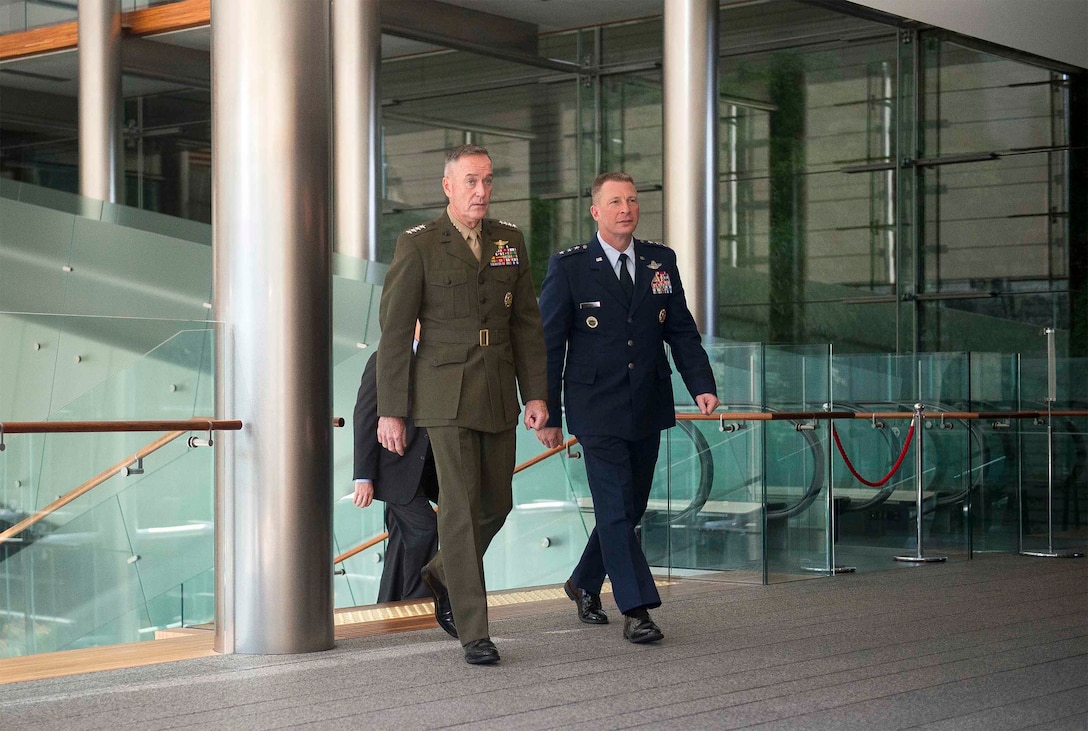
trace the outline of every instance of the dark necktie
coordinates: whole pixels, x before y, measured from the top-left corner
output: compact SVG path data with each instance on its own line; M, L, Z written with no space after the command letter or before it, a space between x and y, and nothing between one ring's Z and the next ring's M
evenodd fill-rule
M619 283L627 303L630 304L633 292L633 282L627 266L628 257L625 252L618 257L618 261L620 266L619 271Z

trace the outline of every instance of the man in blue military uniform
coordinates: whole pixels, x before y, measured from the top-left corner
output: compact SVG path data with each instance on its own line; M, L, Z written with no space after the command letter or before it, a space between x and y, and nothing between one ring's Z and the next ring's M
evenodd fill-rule
M563 443L561 404L565 401L568 430L582 443L596 523L582 556L564 589L576 604L580 620L590 624L607 624L599 596L606 573L611 581L615 600L624 617L624 638L634 643L655 642L664 636L647 612L662 603L635 532L646 508L659 449L661 431L676 424L670 369L664 346L667 342L680 373L702 414L710 414L719 406L713 374L693 318L687 306L673 251L663 245L633 238L639 217L638 195L631 176L616 172L601 174L593 183L591 213L599 228L592 241L552 255L542 287L540 302L547 352L549 420L537 437L549 448Z

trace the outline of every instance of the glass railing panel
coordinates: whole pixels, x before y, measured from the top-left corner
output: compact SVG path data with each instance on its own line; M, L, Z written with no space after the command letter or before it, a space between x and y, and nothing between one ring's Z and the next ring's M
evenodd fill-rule
M62 267L69 263L75 215L5 198L0 198L0 218L3 222L3 232L0 236L0 311L31 312L62 312L67 277Z
M144 613L141 619L144 623L138 631L140 640L155 639L158 632L177 628L212 624L215 615L214 600L214 569L208 568L159 594L148 599L145 606L135 611Z
M666 431L655 486L642 528L644 549L652 566L668 566L671 575L691 578L759 583L763 581L762 456L763 432L751 422L727 424L734 431L720 431L718 421L685 421ZM667 500L655 496L661 484L668 485Z
M763 422L766 511L766 566L768 582L807 578L829 572L831 567L829 468L830 425L825 421L794 419ZM823 412L830 402L830 347L826 346L768 346L763 353L765 409L772 412Z
M0 197L60 212L83 216L96 220L101 218L104 203L98 200L51 188L4 179L0 179Z
M567 579L582 553L588 537L586 505L580 498L580 490L567 478L568 470L584 474L584 459L568 459L566 454L560 453L516 474L513 481L513 509L484 557L485 575L489 591L563 583ZM545 451L533 431L517 428L516 462L520 464Z
M211 311L204 306L211 301L210 250L207 246L123 226L76 217L70 266L63 311L92 315L125 316L184 319L197 321L207 319Z
M1020 503L1022 534L1022 550L1037 552L1085 551L1088 540L1088 417L1054 416L1051 431L1045 419L1025 420L1021 426L1022 489ZM1049 407L1056 411L1088 409L1088 388L1083 377L1088 370L1088 358L1060 358L1055 361L1055 401L1049 402L1049 364L1045 358L1024 357L1021 361L1023 409L1046 411Z
M1016 552L1019 548L1019 435L1024 427L1024 422L998 419L984 419L962 423L970 432L970 490L965 501L970 515L972 551ZM1020 410L1019 375L1019 356L994 353L970 353L970 399L973 411L1016 411Z
M335 324L332 357L334 367L346 360L356 356L364 349L367 355L375 351L380 331L376 322L381 287L365 282L336 276L333 281L333 307ZM361 372L361 368L356 375L356 388L358 385L358 376ZM370 321L372 315L375 320L372 328ZM366 363L366 357L361 363Z
M45 435L33 434L9 435L4 438L5 448L0 454L0 531L4 531L34 514L37 489L40 482ZM32 544L35 539L53 529L54 525L51 519L37 524L25 532L0 545L0 560L11 556ZM10 590L10 581L17 579L0 564L0 572L3 576L0 595Z
M914 548L916 489L913 443L907 444L911 423L909 419L835 420L834 425L844 452L860 476L871 482L887 481L879 487L870 487L851 475L837 446L830 460L833 493L835 564L860 570L886 570L892 566L892 558ZM831 367L832 405L835 411L911 413L918 398L919 363L915 357L886 354L835 354ZM902 454L904 459L896 472L892 468Z
M333 483L331 487L333 500L334 554L339 555L384 531L384 503L376 500L366 509L357 508L353 503L354 433L352 419L362 373L368 360L375 352L374 347L363 350L355 349L351 356L335 365L333 371L333 414L345 418L345 427L333 429ZM338 566L345 573L334 576L334 597L336 608L373 604L377 597L385 549L383 542L348 559Z
M112 333L112 338L104 335L94 338L62 335L60 351L77 343L80 362L62 356L58 361L54 400L63 401L73 390L83 392L50 414L49 420L68 421L183 419L213 414L208 384L212 370L212 331L207 329L177 330L190 324L167 321L96 318L84 318L80 323L83 333L93 326ZM152 441L157 435L134 433L50 434L46 436L41 475L34 507L38 509ZM114 478L58 512L57 519L65 519L125 488ZM131 351L103 344L128 338L137 348L166 334L167 340L140 356ZM175 458L183 449L183 439L164 448L164 454ZM96 379L100 381L90 389L84 386ZM80 365L88 365L89 374L79 370ZM198 328L207 327L202 323L192 323Z
M760 567L763 559L762 486L762 433L748 422L745 428L737 428L737 422L727 422L727 431L719 430L719 421L682 421L663 435L653 487L641 528L642 545L650 565L675 575L733 581L762 581ZM762 380L754 375L762 372L762 347L758 344L740 344L709 340L704 345L709 356L723 410L758 411L762 397ZM698 412L674 364L673 388L676 412L690 414Z
M7 592L2 598L5 603L0 611L5 627L0 634L7 642L6 654L10 656L70 649L100 627L144 603L137 571L118 501L114 499L100 504L35 539L32 544L7 559L3 565Z
M187 449L172 453L164 449L148 457L144 463L145 474L125 478L126 487L117 497L133 553L143 592L148 597L158 596L187 578L207 570L214 563L213 492L209 489L213 481L213 451L209 449Z
M923 552L960 558L968 556L970 539L968 533L967 508L972 481L976 474L971 465L980 463L983 450L982 437L969 420L949 420L925 419L924 428L919 436L923 438L924 472ZM971 406L969 354L952 352L918 355L919 401L924 404L927 413L970 410ZM917 540L908 540L908 547L914 548Z
M58 3L54 0L16 0L0 6L0 34L20 32L51 25L76 21L77 17L75 4Z
M45 518L22 536L26 545L3 562L2 615L25 629L10 651L18 654L152 638L139 632L175 621L168 616L158 620L145 605L147 597L162 595L191 577L212 569L212 450L190 450L182 436L152 454L126 476L116 474ZM47 418L65 421L163 419L184 419L212 413L212 332L209 324L108 318L4 317L1 324L47 322L62 343L72 322L98 337L79 337L86 347L80 363L59 361L53 381L43 388L47 400L80 391L79 395ZM133 432L30 435L10 435L0 461L3 472L3 502L14 523L121 462L163 434ZM141 356L123 347L159 337L168 332L167 339ZM77 375L66 369L97 362L98 369ZM41 416L25 413L12 420L35 421Z

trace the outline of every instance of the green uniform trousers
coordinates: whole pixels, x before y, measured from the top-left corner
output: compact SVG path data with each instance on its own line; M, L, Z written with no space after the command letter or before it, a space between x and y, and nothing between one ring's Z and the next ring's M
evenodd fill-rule
M426 568L447 587L455 623L462 644L489 637L483 557L491 541L502 527L512 507L512 475L515 462L516 436L514 428L493 433L452 426L428 426L441 494L438 506L439 552Z

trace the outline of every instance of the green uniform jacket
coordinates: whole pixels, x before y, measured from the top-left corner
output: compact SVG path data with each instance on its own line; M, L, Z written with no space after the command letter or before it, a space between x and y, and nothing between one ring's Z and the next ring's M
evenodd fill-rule
M512 223L484 218L481 228L481 262L477 262L466 242L445 213L438 219L403 232L398 239L393 261L386 276L379 314L382 333L377 362L378 412L380 416L412 417L418 427L456 426L494 433L516 426L521 407L516 397L519 385L523 402L547 398L546 358L540 314L532 283L529 262L522 234ZM416 358L412 357L413 330L417 316L423 327Z

